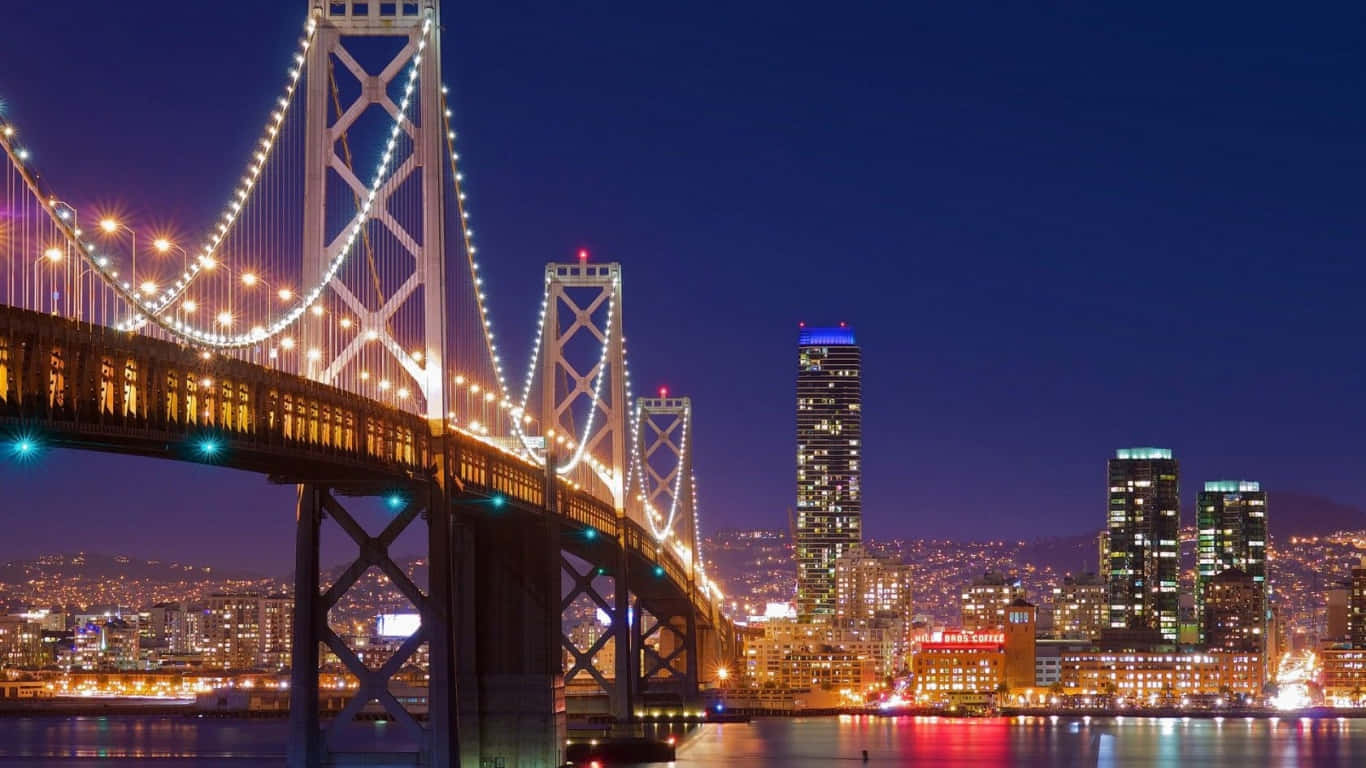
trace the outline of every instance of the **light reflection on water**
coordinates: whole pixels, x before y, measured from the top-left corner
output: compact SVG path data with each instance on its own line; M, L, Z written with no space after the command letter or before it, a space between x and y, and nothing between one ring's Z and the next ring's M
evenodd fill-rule
M139 765L144 761L159 768L201 768L216 766L283 765L288 727L287 720L243 720L166 716L114 716L104 717L62 717L0 718L0 767L11 768L18 766L76 768ZM384 723L353 722L337 745L340 750L361 752L382 749L405 752L416 748L403 730Z
M1366 766L1366 721L1337 718L1237 718L1023 717L982 719L846 716L835 718L762 719L755 722L705 726L682 751L677 768L706 768L741 765L747 768L815 768L819 766L862 765L861 750L868 749L870 766L922 765L943 768L988 766L1125 768L1143 766L1210 766L1214 768L1251 768L1255 766ZM72 718L46 717L0 719L0 768L90 768L142 764L171 768L283 764L288 723L283 720L241 720L175 717L116 716ZM354 723L340 747L348 751L414 749L403 729L376 723Z
M690 742L680 756L678 768L743 765L747 768L813 768L841 764L862 765L861 751L867 749L869 766L921 765L945 768L976 766L1135 768L1139 766L1190 766L1234 768L1257 766L1366 766L1366 721L1340 718L1247 719L1245 727L1234 728L1222 718L1144 718L1130 717L1027 717L964 719L929 717L888 718L861 716L757 720L749 724L708 725Z

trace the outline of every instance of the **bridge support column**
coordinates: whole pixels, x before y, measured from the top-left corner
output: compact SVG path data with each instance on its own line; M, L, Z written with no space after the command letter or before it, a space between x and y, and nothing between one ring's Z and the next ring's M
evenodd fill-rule
M431 497L428 502L429 612L423 621L429 621L429 671L427 748L432 766L453 766L458 764L459 742L457 703L456 665L454 655L455 602L452 597L455 574L452 565L452 543L451 506L442 487L432 482L427 489Z
M325 621L319 594L319 538L322 515L321 490L313 485L300 485L298 489L294 588L295 604L292 630L288 764L292 768L319 768L322 760L322 735L319 716L319 646L323 639L322 625Z
M637 644L633 641L634 633L632 629L633 612L630 605L629 576L628 572L629 556L624 544L621 548L614 583L614 606L612 627L614 651L614 688L611 699L611 712L618 724L630 724L634 722L638 689L639 665Z
M548 515L531 520L496 517L485 507L462 511L465 531L462 542L463 606L460 638L462 671L473 673L477 695L461 697L462 709L473 716L462 717L463 766L499 765L508 768L557 768L562 765L567 732L561 645L561 558L558 520ZM467 677L461 690L472 687Z

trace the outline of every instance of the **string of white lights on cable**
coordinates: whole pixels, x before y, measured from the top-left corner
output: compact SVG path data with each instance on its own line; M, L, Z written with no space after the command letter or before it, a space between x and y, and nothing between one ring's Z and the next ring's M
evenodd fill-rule
M149 321L178 337L197 345L221 349L236 349L257 344L278 334L293 324L316 302L352 251L356 240L369 217L379 190L387 176L399 135L402 130L418 79L420 61L432 24L430 16L424 22L417 48L385 151L379 162L365 201L351 222L344 245L330 262L319 284L300 294L301 300L268 327L258 326L243 334L223 334L203 330L177 319L168 320L153 313L166 305L166 299L147 300L138 295L134 286L118 282L109 269L109 262L94 255L94 245L81 240L74 230L49 210L52 220L64 237L71 242L100 277L124 300L139 309L138 315L119 326L119 330L130 331ZM40 199L46 199L29 170L16 161L26 181ZM209 268L213 261L202 256L199 262L191 266L192 273ZM4 146L12 158L24 159L6 140ZM218 237L227 231L227 223L220 223ZM297 79L299 69L291 70L291 77ZM260 164L253 166L259 174Z

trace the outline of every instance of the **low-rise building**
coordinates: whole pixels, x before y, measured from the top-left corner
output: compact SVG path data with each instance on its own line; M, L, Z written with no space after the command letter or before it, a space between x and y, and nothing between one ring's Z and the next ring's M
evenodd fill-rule
M1359 706L1366 701L1366 649L1360 649L1340 647L1323 649L1319 651L1321 666L1321 679L1324 698L1330 704L1337 706Z
M1066 692L1089 695L1106 694L1128 699L1136 703L1153 705L1179 704L1183 697L1194 695L1241 696L1256 698L1262 694L1262 660L1259 654L1238 652L1088 651L1070 651L1061 655L1060 681Z

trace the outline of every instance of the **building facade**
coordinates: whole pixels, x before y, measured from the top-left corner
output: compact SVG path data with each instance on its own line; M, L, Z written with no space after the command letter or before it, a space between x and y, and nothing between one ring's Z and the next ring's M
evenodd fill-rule
M964 588L960 596L962 628L968 631L986 630L1005 626L1008 606L1017 601L1025 599L1025 591L1019 578L996 571L988 571Z
M841 326L829 328L802 328L799 335L796 418L797 436L797 480L795 532L798 573L798 614L804 621L833 619L836 609L836 561L851 547L862 542L861 513L861 351L850 328Z
M1348 640L1354 649L1366 649L1366 557L1363 557L1361 564L1357 567L1351 569L1347 611L1347 630Z
M1169 449L1153 448L1118 449L1115 458L1108 461L1109 623L1110 628L1154 629L1172 643L1178 639L1179 519L1179 466Z
M1108 586L1105 580L1095 573L1087 573L1076 576L1067 575L1053 590L1052 606L1053 614L1053 636L1060 639L1087 639L1099 636L1102 630L1108 626L1109 611Z
M898 617L909 623L912 614L911 587L911 566L893 558L880 556L869 552L861 545L854 545L836 560L836 620L856 620Z
M210 668L227 670L280 669L288 665L290 653L292 613L292 600L283 596L265 596L254 594L215 594L208 597L203 621L205 666Z
M1263 588L1263 603L1265 602L1267 541L1267 497L1257 481L1207 481L1197 499L1197 564L1195 597L1197 614L1203 617L1208 583L1216 575L1230 569L1238 569ZM1207 635L1207 628L1202 624L1200 631L1202 639ZM1265 615L1265 604L1259 609Z
M1205 644L1212 650L1249 651L1261 653L1265 651L1265 583L1256 581L1251 575L1231 567L1207 579L1201 619Z
M1124 698L1132 702L1153 706L1179 705L1183 697L1195 695L1206 696L1230 695L1254 698L1261 695L1263 660L1257 653L1209 653L1075 651L1062 653L1060 681L1066 692L1089 695L1106 694Z

